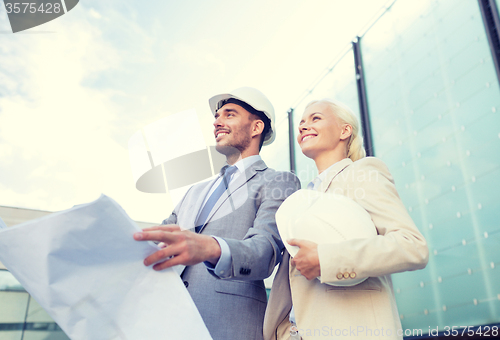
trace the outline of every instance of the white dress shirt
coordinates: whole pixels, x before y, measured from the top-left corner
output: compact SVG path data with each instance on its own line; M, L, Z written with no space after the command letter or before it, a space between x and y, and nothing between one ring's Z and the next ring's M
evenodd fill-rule
M232 263L231 258L231 254L230 249L226 241L222 238L212 235L213 238L218 242L221 249L221 255L216 265L214 266L208 261L204 262L208 270L209 270L219 277L224 278L229 277L231 272L230 271ZM253 155L240 160L234 164L238 170L233 173L229 179L228 184L235 179L240 176L244 174L246 169L261 159L260 155ZM207 195L203 203L202 208L204 206L211 195L219 185L224 177L219 175L219 178L215 181ZM199 215L202 209L197 213Z

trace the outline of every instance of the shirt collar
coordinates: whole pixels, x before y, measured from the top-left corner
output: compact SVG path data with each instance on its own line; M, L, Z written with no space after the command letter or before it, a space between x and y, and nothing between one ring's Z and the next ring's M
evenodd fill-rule
M326 177L328 173L338 162L337 162L333 164L326 169L317 176L318 179L319 177L319 180L323 181Z
M250 167L255 163L260 160L261 160L261 156L259 155L254 155L242 159L238 161L233 165L238 168L238 172L241 173L243 173L246 169Z
M314 185L316 187L322 182L326 179L327 175L331 169L332 170L340 161L341 163L344 159L333 164L326 169L317 176L314 180L314 182L318 181L318 183Z

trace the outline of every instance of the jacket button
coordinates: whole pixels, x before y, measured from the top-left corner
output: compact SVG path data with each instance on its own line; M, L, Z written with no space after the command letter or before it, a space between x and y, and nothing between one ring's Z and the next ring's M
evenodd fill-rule
M337 275L337 279L339 280L343 279L343 274L342 273L338 273Z
M187 289L189 285L189 282L187 281L183 281L184 284Z
M350 273L349 272L345 272L343 275L344 278L347 279L350 277Z
M251 269L247 268L240 268L240 274L243 275L249 275L251 273Z
M355 272L351 272L350 274L350 278L352 279L356 278L356 273Z

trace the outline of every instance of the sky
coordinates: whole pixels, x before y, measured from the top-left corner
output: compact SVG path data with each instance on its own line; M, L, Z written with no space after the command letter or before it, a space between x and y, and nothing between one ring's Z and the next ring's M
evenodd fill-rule
M286 117L286 112L361 30L387 4L388 0L317 0L309 1L289 0L263 1L190 0L184 1L81 0L73 10L55 20L29 30L12 34L4 6L0 6L0 205L52 211L62 210L97 199L102 192L117 201L134 220L158 223L169 215L177 199L167 194L142 193L136 189L129 158L128 141L137 131L169 115L194 108L199 116L206 142L213 144L212 117L208 104L211 96L244 86L254 87L266 94L274 106L278 124ZM170 126L165 135L185 128L180 121L178 126Z

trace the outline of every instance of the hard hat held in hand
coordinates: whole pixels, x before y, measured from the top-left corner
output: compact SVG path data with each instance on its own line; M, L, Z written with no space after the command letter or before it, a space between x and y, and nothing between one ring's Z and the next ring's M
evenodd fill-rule
M288 252L293 258L298 252L300 248L287 244L286 239L301 239L321 244L333 244L355 239L375 237L377 233L374 223L366 210L353 200L343 195L321 192L313 190L301 189L292 194L285 200L276 213L276 221L280 235ZM367 278L358 278L349 280L326 283L335 286L352 286L363 282Z

